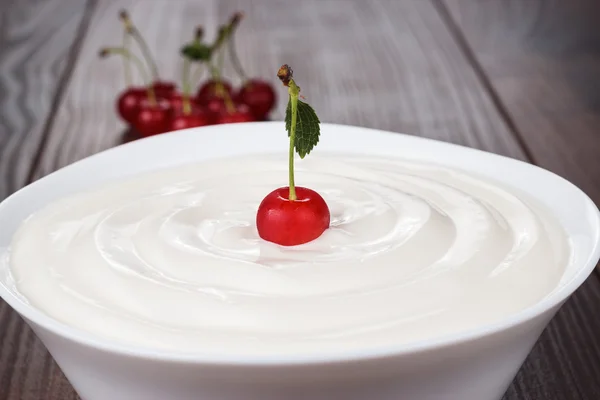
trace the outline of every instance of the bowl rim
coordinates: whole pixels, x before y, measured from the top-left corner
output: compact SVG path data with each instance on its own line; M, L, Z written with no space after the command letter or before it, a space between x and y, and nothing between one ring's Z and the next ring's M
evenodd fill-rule
M593 220L589 224L593 226L594 240L590 252L581 260L574 276L559 289L551 293L533 305L493 323L459 332L396 345L372 346L351 350L324 351L316 354L256 355L234 355L194 352L186 353L125 344L72 327L55 319L20 299L0 281L0 297L27 321L59 337L86 347L123 356L166 362L209 365L262 366L307 365L350 362L362 360L406 356L470 342L505 331L522 324L562 305L583 283L593 271L600 257L600 212L595 204L586 193L569 181L541 167L522 161L501 155L469 147L433 139L388 131L341 124L323 123L320 125L338 129L356 129L401 137L410 141L421 141L456 148L460 148L464 151L484 153L489 157L514 163L520 164L522 168L533 168L553 176L576 191L588 208L593 211ZM207 128L192 128L144 139L114 147L87 157L51 173L48 177L59 173L66 168L77 168L81 164L127 147L136 147L142 142L164 140L173 140ZM16 196L22 194L46 179L45 177L37 181L27 185L0 202L0 216L3 212L3 206ZM250 125L257 128L264 124L282 124L278 121L234 124L238 130ZM232 124L223 124L222 128L233 129Z

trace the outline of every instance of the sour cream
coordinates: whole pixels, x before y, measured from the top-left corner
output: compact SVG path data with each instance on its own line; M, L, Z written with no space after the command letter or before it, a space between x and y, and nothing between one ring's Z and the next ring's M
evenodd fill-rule
M265 194L287 183L287 160L277 154L224 159L148 173L59 200L31 216L17 232L10 250L8 263L17 291L32 305L65 324L120 343L177 352L243 355L304 354L403 344L459 332L501 319L535 304L555 290L572 252L561 227L543 207L521 194L475 175L437 165L353 155L312 155L297 163L296 182L320 192L331 210L331 226L319 239L301 246L283 247L259 239L255 224L256 211Z

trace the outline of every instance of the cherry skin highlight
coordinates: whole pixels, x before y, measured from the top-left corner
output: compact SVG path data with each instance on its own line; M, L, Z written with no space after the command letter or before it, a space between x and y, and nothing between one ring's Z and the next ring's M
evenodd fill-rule
M251 79L245 83L236 95L236 100L249 106L257 120L264 120L275 104L276 99L276 95L271 84L265 81L257 79Z
M192 106L192 111L188 114L178 113L174 114L173 118L171 119L170 124L169 131L173 131L196 127L211 125L212 121L209 114L196 107Z
M147 96L147 92L145 88L141 87L130 87L121 93L118 98L117 105L117 110L122 119L129 124L133 124L136 120L140 104Z
M244 104L234 104L236 110L230 111L228 110L224 99L220 98L213 98L206 104L206 109L211 116L212 120L217 124L244 122L251 122L256 121L256 119L250 110L249 107Z
M217 117L217 124L235 123L248 122L252 122L256 120L256 119L250 110L246 105L242 104L237 104L234 111L230 112L225 108Z
M210 79L205 82L199 89L196 96L196 100L198 104L202 105L206 105L211 99L216 98L221 98L224 96L219 93L217 88L219 87L217 80ZM225 80L221 80L223 87L227 94L231 97L233 91L232 86L229 82Z
M170 94L170 96L165 98L170 104L170 106L171 110L175 113L181 112L183 108L183 94L175 91Z
M173 91L170 96L165 99L170 103L171 110L175 113L179 113L183 111L183 100L184 96L181 92ZM199 107L194 98L190 97L190 101L192 108L199 108Z
M275 190L266 196L261 203L258 209L256 220L259 236L264 240L285 246L292 246L306 243L318 238L330 226L330 211L324 199L316 192L310 189L302 187L295 187L297 200L289 200L289 187L283 187Z
M148 101L142 102L134 126L137 132L142 136L151 136L163 133L168 131L171 117L171 111L168 102L160 99L156 104L152 104Z
M210 99L205 105L206 109L213 117L216 121L222 114L226 113L226 107L224 99L215 97L215 98Z

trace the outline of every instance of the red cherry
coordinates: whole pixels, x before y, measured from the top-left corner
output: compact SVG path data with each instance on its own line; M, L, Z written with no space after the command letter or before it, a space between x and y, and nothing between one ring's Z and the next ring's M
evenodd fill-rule
M243 87L237 92L236 99L240 102L249 106L252 112L258 120L264 120L275 104L276 98L275 92L271 84L265 81L257 79L251 79L245 83Z
M118 99L117 104L117 109L119 114L124 121L131 124L136 120L140 103L146 97L147 93L146 89L141 87L130 87L121 93Z
M256 120L256 119L247 106L243 104L237 104L234 112L229 112L226 110L219 115L216 120L217 124L235 123L248 122L252 122Z
M167 98L166 99L170 104L172 111L176 113L182 111L183 107L183 94L175 91ZM198 106L195 100L195 99L191 97L190 100L192 107Z
M177 92L173 92L169 97L165 98L170 104L170 106L173 112L177 112L181 110L182 110L183 102L183 96L182 94Z
M211 99L215 98L219 98L223 97L217 93L218 82L212 79L205 82L200 88L196 96L196 101L201 105L206 105ZM231 98L232 96L232 92L233 92L231 84L225 80L221 80L224 89Z
M150 136L163 133L168 131L171 117L170 107L167 101L161 100L157 101L156 104L150 104L150 102L146 100L141 103L136 121L134 125L138 133L142 136Z
M176 84L171 82L157 80L152 85L154 90L157 97L168 98L170 97L172 93L176 90Z
M222 114L226 113L226 107L224 99L216 97L215 97L211 99L206 103L206 107L207 111L213 115L215 119L218 119Z
M289 200L289 187L283 187L273 191L264 198L258 209L256 220L259 236L263 239L284 246L292 246L309 242L319 237L330 226L330 211L324 199L316 192L310 189L302 187L296 187L296 200Z
M242 122L251 122L256 120L249 107L243 104L235 104L235 110L231 112L228 110L224 99L218 98L213 98L208 103L206 107L207 111L211 114L213 120L218 124Z
M191 114L184 114L180 113L175 115L170 122L170 126L169 130L172 131L196 127L206 126L211 124L211 119L209 114L205 112L198 108L193 108Z

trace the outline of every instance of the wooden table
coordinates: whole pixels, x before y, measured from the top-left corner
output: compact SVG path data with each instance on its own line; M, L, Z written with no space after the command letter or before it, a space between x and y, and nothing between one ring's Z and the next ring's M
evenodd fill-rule
M122 86L120 61L98 61L98 47L119 44L122 36L116 13L125 6L158 55L161 74L170 79L179 78L180 62L176 49L191 37L195 24L203 24L210 33L236 9L248 13L237 40L241 58L250 73L276 81L274 72L283 61L293 66L304 91L324 122L344 123L409 133L467 145L538 164L570 179L600 202L600 29L596 28L600 14L600 3L593 0L320 0L289 1L261 0L115 0L111 1L79 0L11 0L0 2L0 199L32 181L74 161L120 143L124 127L114 114L114 98ZM600 400L600 272L596 271L554 318L504 397L508 400ZM78 398L43 346L16 314L2 302L0 306L0 400L66 400ZM272 118L282 119L284 105L280 102Z

